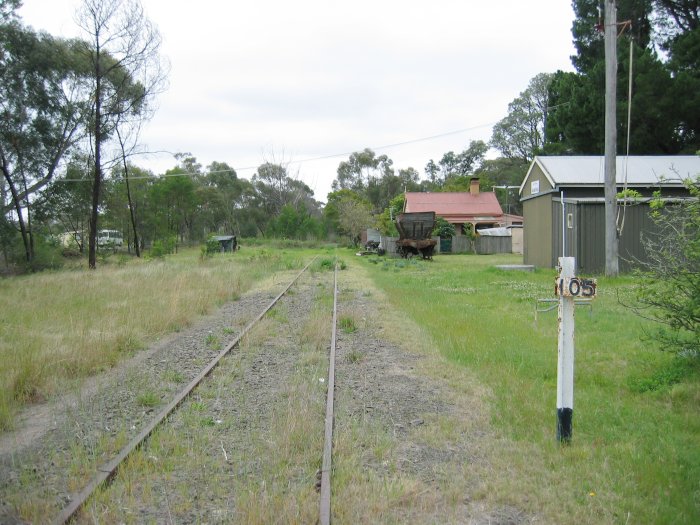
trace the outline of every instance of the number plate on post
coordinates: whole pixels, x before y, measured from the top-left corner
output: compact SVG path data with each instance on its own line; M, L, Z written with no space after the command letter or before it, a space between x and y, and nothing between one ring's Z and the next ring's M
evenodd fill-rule
M586 279L575 277L557 277L555 280L555 295L559 296L579 298L592 298L596 296L597 282L595 279Z

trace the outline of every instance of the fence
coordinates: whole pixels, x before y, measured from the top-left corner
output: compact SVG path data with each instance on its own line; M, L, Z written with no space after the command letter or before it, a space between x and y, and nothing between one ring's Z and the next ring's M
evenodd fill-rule
M480 236L472 241L466 236L454 236L452 240L450 253L470 253L485 254L508 253L512 253L512 238L508 237ZM397 237L388 237L382 236L381 241L383 247L389 256L397 256L396 245ZM447 253L441 250L445 245L441 246L439 238L434 237L438 242L435 253Z

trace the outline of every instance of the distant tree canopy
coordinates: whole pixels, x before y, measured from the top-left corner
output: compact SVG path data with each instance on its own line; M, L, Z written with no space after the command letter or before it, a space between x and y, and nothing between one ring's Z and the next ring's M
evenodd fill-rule
M435 189L439 189L443 185L452 181L469 177L482 163L488 150L488 146L481 140L470 141L469 146L459 154L452 151L445 153L437 164L431 158L427 164L425 170L429 182Z
M412 167L398 167L390 157L367 148L355 152L339 163L325 207L315 200L313 191L290 170L290 163L263 161L250 179L240 178L230 164L218 161L204 167L189 153L177 154L175 166L158 176L131 163L130 158L138 149L138 124L153 113L152 97L162 88L165 70L157 56L160 39L153 25L142 19L139 0L83 0L79 20L85 32L83 40L67 40L36 32L23 25L18 13L19 0L0 0L0 186L0 248L6 261L23 261L29 265L50 235L73 232L80 251L94 238L98 226L122 231L130 249L147 247L157 242L187 243L201 241L212 233L304 239L341 237L357 243L362 228L377 227L385 233L394 233L393 217L402 210L404 191L468 191L471 178L479 177L482 191L495 191L504 211L522 213L516 190L536 154L600 154L603 150L604 53L597 0L573 0L574 72L538 73L510 103L504 117L494 127L489 142L471 140L462 147L427 160L422 173ZM632 106L629 151L634 154L670 154L696 152L700 147L700 4L695 0L619 0L618 152L627 151L627 75L633 67ZM123 31L105 49L94 30L107 19L111 31ZM489 147L501 156L487 159ZM628 58L631 41L634 62Z

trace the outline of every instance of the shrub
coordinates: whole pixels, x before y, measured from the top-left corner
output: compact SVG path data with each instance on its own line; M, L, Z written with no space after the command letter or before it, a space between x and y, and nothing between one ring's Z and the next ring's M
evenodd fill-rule
M652 217L659 229L657 234L643 240L647 261L642 264L640 283L636 293L639 305L635 310L642 316L653 320L661 325L659 329L648 335L662 345L660 349L683 355L700 357L700 260L700 176L693 180L687 180L685 184L694 198L666 206L658 194L652 204Z
M153 244L149 253L149 256L153 258L160 258L165 256L171 254L175 253L176 249L176 237L170 237L163 239L155 240Z

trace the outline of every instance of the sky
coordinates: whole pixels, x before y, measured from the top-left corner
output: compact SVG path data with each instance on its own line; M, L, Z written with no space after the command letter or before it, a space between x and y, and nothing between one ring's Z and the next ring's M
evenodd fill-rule
M569 0L372 0L337 1L333 0L141 0L144 10L162 36L161 54L171 63L167 90L157 97L157 111L142 131L141 142L151 154L133 159L137 165L158 174L177 165L173 153L190 152L204 167L214 161L225 162L236 169L239 177L250 178L264 161L288 164L289 173L313 188L317 200L325 201L340 162L367 147L392 159L396 169L413 167L422 175L429 159L437 161L448 151L462 152L472 140L489 141L493 125L507 115L508 104L525 89L530 79L541 72L571 71L573 11ZM25 24L58 36L70 37L81 35L74 19L80 0L24 0L19 14Z

